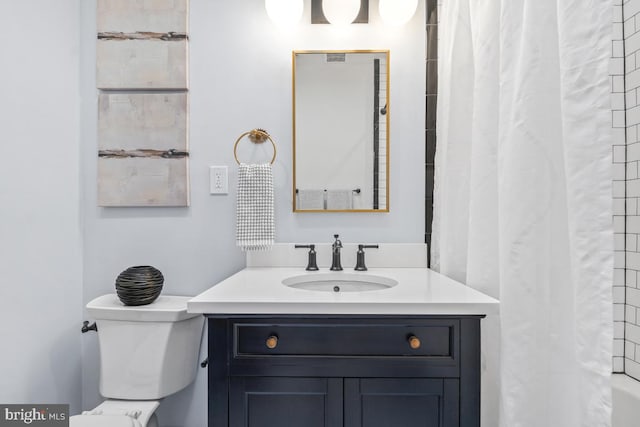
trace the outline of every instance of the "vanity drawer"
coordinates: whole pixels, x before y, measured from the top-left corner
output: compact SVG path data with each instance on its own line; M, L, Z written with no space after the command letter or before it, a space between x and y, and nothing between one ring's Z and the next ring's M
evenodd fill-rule
M415 324L328 324L324 323L308 324L249 324L235 323L234 328L234 358L248 356L281 357L285 356L316 357L430 357L435 358L452 357L455 325L450 322L449 324L429 325Z

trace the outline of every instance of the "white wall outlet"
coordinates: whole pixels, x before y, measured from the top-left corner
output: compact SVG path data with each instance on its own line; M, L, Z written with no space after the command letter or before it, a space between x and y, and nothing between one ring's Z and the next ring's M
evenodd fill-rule
M228 166L210 166L210 194L228 194Z

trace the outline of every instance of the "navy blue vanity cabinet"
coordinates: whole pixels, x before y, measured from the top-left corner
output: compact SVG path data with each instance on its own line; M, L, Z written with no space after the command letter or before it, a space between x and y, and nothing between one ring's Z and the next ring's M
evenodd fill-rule
M209 427L479 427L480 414L480 316L264 316L209 316Z
M274 427L339 427L343 426L343 396L342 379L332 378L279 377L231 377L230 382L229 399L229 426ZM221 421L223 426L228 425L223 421Z

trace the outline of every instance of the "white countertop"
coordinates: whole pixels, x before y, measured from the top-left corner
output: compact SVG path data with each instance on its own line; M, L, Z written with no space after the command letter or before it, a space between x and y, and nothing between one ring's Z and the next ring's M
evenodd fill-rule
M357 273L388 277L399 283L390 289L361 292L325 292L304 290L291 288L282 284L283 280L292 276L311 275L329 272L324 267L318 272L307 272L302 268L248 267L231 276L188 301L187 306L188 312L208 314L250 314L363 315L474 315L497 314L499 310L499 301L427 268L371 268L366 272ZM346 270L340 273L354 273L352 269Z

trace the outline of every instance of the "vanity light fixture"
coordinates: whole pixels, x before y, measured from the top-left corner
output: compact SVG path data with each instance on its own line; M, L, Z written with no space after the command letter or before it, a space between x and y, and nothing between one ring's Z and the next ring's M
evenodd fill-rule
M400 26L405 24L412 18L416 11L418 4L418 0L379 0L379 13L383 21L387 24L393 26Z
M289 26L294 25L299 22L302 16L304 7L304 0L265 0L265 8L270 19L279 26Z
M361 2L360 0L322 0L322 6L323 12L327 20L332 24L345 26L352 23L356 18L360 10Z

